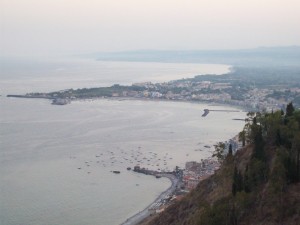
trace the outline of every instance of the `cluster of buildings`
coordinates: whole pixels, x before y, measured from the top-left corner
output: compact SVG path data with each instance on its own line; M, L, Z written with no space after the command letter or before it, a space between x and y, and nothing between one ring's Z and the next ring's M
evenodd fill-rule
M208 159L203 159L199 162L194 161L186 162L184 171L183 169L182 172L182 177L181 179L185 189L189 191L195 188L201 180L202 180L213 174L214 174L215 171L219 169L220 165L220 164L216 159L212 158L206 158ZM224 154L227 154L230 147L232 151L234 155L242 146L238 139L238 135L228 141L224 142L225 145Z
M150 82L132 84L132 86L143 88L143 91L128 92L124 93L122 97L128 97L147 98L175 100L198 101L205 101L226 104L235 105L253 110L267 110L267 111L284 109L287 104L293 100L293 98L284 97L282 98L276 98L271 96L276 90L265 88L258 88L252 87L247 91L243 92L243 93L238 100L232 96L236 94L236 89L240 89L227 82L221 83L222 82L200 81L192 81L189 80L185 81L170 81L172 82L154 84ZM290 90L280 90L284 93L289 92L296 93L300 93L300 89L293 88Z
M186 193L196 188L199 182L214 174L216 170L220 169L220 162L215 159L211 157L206 159L201 159L201 162L192 161L186 162L184 169L180 169L177 165L174 171L170 172L166 172L151 170L138 166L138 165L134 167L133 171L138 173L142 173L148 175L152 175L158 178L165 177L169 178L172 182L172 186L166 192L162 193L160 197L152 204L147 209L151 216L153 214L158 214L162 212L175 201L180 201ZM241 147L237 136L225 142L225 154L227 154L228 149L231 148L233 152L233 154Z
M292 101L296 107L300 104L300 88L293 86L290 87L286 85L270 84L255 86L255 81L243 80L245 78L236 78L238 79L226 78L218 79L211 75L211 77L204 78L208 80L192 79L184 79L161 83L152 83L150 82L136 83L130 86L123 86L116 84L110 87L94 88L90 89L66 90L47 94L43 93L31 93L24 96L17 96L17 97L40 98L47 98L51 99L64 98L71 100L79 98L118 97L140 98L153 99L161 99L185 101L204 101L212 103L219 103L239 106L245 108L250 111L260 111L265 110L267 111L285 109L286 105Z
M214 174L215 170L219 169L220 165L220 163L212 158L208 158L208 159L201 160L201 162L191 161L192 162L187 162L185 166L185 170L183 172L183 177L182 179L185 189L190 190L195 189L198 184L200 181L204 179L213 174Z

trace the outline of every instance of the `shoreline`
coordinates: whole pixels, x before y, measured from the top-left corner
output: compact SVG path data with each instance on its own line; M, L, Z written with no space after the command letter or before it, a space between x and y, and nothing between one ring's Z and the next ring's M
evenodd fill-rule
M154 213L149 210L156 204L161 201L164 197L173 193L176 189L178 183L178 179L174 175L166 174L162 174L162 177L168 178L171 182L171 186L167 189L160 193L158 197L154 199L151 203L142 210L136 213L118 225L140 225L149 219L151 219L152 214ZM219 106L232 107L238 109L242 111L246 111L245 107L223 103L203 101L180 100L168 99L158 99L146 98L124 97L98 97L96 98L91 98L73 99L70 101L78 102L106 100L109 101L125 101L158 102L167 102L180 103L201 104L205 104L215 106ZM46 97L35 97L23 95L9 95L5 97L21 98L42 99L53 100ZM209 112L217 111L220 112L237 112L234 110L216 110L204 109L205 115L203 113L202 117L206 117Z
M220 106L231 107L247 112L251 111L251 109L239 105L231 104L223 102L209 101L204 101L206 100L201 101L197 100L198 101L188 100L170 99L166 99L160 98L162 99L148 98L127 97L97 97L93 98L82 98L70 99L70 103L75 102L95 101L100 100L121 101L143 101L148 102L146 101L157 102L172 102L176 103L177 102L182 103L201 104L205 104L213 106ZM23 95L19 95L9 94L11 95L6 95L7 98L17 98L40 99L53 100L53 98L45 97L39 97ZM224 110L208 110L212 112L215 111L226 111Z
M144 225L148 224L148 222L152 220L152 216L158 215L157 213L151 214L150 210L155 204L161 202L162 199L168 195L170 195L176 191L177 186L179 182L179 180L175 175L171 174L160 174L162 178L163 177L168 178L172 183L170 187L166 190L161 193L154 201L141 211L140 211L127 219L126 221L118 225ZM235 135L235 136L230 139L235 140L238 142L238 134ZM204 177L200 182L206 179L211 176L211 174L209 175ZM237 148L234 153L241 148Z
M173 175L169 174L161 174L162 177L168 178L171 182L171 186L166 190L161 193L153 202L149 204L146 208L130 217L120 224L121 225L137 225L143 221L150 216L151 216L151 212L149 211L153 205L154 206L157 202L159 202L163 199L168 195L172 194L176 189L178 183L178 179Z
M107 97L105 98L99 97L95 98L76 99L70 100L75 102L94 101L100 100L117 101L130 101L157 102L167 102L180 103L199 104L205 104L209 106L218 106L231 107L236 109L238 110L226 110L228 109L222 110L217 110L205 109L203 110L208 110L208 114L210 112L249 112L253 111L253 109L248 108L238 105L231 104L227 103L212 102L206 101L200 101L184 100L164 99L143 98L127 97Z

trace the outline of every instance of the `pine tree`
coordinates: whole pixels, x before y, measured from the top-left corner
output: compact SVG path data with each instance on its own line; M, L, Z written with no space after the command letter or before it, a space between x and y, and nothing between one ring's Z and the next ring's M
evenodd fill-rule
M255 132L254 135L254 157L256 157L258 159L263 160L264 158L264 140L262 134L262 130L260 126Z
M238 191L239 192L243 190L243 186L244 187L242 174L238 170L236 166L234 168L233 180L232 187L232 193L234 197Z
M242 141L242 145L244 148L246 141L246 131L244 130L240 132L239 135L239 141Z
M229 146L228 155L231 156L233 155L232 144L229 144Z
M295 109L291 101L287 106L286 109L286 117L288 117L292 116L294 111L295 111Z

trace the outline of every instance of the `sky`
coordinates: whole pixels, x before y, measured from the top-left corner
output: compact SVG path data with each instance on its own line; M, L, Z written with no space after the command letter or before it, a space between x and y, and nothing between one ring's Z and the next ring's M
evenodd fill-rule
M43 56L59 54L76 54L106 51L104 52L137 50L186 50L221 49L240 49L260 47L300 45L300 0L295 0L0 0L0 56Z

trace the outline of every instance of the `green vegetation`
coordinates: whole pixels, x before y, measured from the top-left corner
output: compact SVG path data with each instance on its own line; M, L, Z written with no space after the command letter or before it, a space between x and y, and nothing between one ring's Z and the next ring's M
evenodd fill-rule
M50 93L47 95L53 98L73 98L84 99L102 97L113 97L113 94L118 94L116 95L122 96L124 91L125 92L131 91L134 92L138 92L143 91L146 89L145 88L137 86L123 86L116 84L114 86L108 87L87 88L77 89L76 90L70 89L65 91L55 92Z
M118 97L146 98L149 99L166 99L170 100L212 102L233 105L237 105L244 108L255 111L259 111L285 108L288 102L292 101L296 108L300 107L300 66L294 66L292 67L236 67L229 73L221 76L205 75L197 76L193 78L177 80L163 83L154 83L147 82L136 84L129 86L120 85L116 84L110 87L84 88L75 90L73 89L48 93L29 93L23 97L44 98L53 99L60 98L72 100L79 99L97 98Z
M245 146L234 155L229 152L225 157L222 143L217 143L215 154L222 162L222 167L211 177L201 182L196 189L189 194L181 201L171 206L162 214L150 222L149 225L177 225L181 224L196 225L200 225L273 224L293 224L298 225L300 220L300 111L295 109L292 103L287 104L286 113L279 111L268 113L249 113L246 122L244 130L240 133L241 140L245 141Z
M215 146L214 144L215 150L212 156L217 158L219 162L222 162L225 158L225 143L221 142L217 143Z

